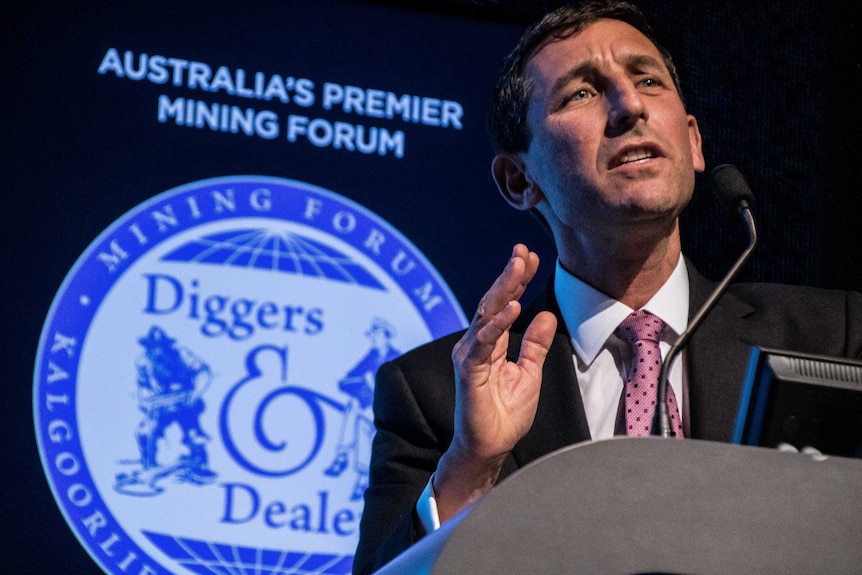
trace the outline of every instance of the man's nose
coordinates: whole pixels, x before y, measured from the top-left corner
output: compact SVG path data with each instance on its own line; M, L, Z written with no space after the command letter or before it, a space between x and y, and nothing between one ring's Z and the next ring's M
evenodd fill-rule
M608 111L608 128L613 133L623 132L631 128L640 120L647 120L648 116L646 104L642 96L631 82L622 82L612 87L607 93Z

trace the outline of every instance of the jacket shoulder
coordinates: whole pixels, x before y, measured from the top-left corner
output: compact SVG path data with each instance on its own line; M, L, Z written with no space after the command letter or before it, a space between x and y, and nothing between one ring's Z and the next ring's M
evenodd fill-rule
M862 353L862 294L854 291L834 290L805 286L771 283L741 283L731 286L729 293L739 301L746 303L751 308L746 315L754 332L763 331L775 340L775 345L794 346L834 355L857 357Z

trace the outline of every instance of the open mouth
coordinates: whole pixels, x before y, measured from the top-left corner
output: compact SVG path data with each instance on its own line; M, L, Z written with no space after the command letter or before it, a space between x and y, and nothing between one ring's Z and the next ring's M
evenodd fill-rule
M609 169L613 169L622 165L640 162L661 156L660 151L650 146L643 146L639 147L634 147L625 149L613 157L609 163Z

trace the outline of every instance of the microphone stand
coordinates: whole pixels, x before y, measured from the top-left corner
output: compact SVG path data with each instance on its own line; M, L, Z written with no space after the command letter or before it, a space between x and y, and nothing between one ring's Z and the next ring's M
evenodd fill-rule
M670 349L660 368L657 402L652 428L652 434L667 438L674 437L670 422L667 404L668 382L670 367L675 358L688 342L691 336L709 313L743 265L752 253L757 241L757 233L751 207L747 199L738 198L738 210L746 221L749 237L748 246L728 273L712 293L693 318L685 331L679 336Z

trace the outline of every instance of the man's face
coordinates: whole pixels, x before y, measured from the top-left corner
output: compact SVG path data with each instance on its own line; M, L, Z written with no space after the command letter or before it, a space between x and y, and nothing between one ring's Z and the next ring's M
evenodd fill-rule
M547 43L530 61L525 70L535 85L526 116L531 136L530 147L521 157L528 182L536 186L538 207L552 225L578 232L604 226L628 225L660 219L671 223L688 202L694 187L694 172L705 168L695 117L687 115L657 48L636 28L617 20L599 20L571 38Z

